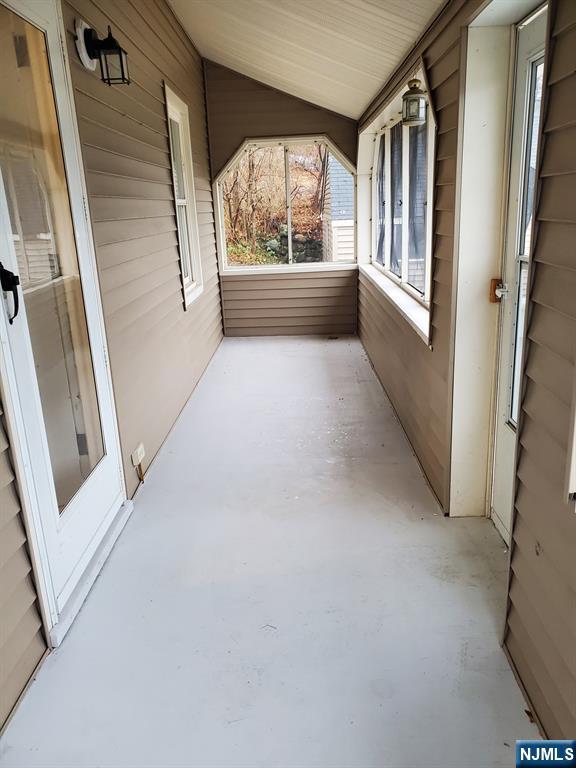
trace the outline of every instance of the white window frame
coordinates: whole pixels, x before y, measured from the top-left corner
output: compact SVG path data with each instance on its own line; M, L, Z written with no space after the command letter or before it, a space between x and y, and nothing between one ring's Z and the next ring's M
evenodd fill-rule
M406 204L402 206L402 245L401 276L396 275L391 269L391 242L392 210L389 202L391 198L391 178L390 169L391 129L402 121L399 115L391 119L377 132L374 147L372 182L372 232L371 263L418 302L428 308L430 304L432 277L432 265L434 170L436 127L429 104L427 110L427 196L425 260L425 286L423 294L408 283L409 251L409 126L402 125L402 197ZM384 228L385 232L384 243L384 265L380 264L376 259L377 252L378 190L379 154L382 140L385 142L384 167L385 183L385 211Z
M165 94L172 177L181 272L185 309L203 292L202 271L196 201L188 106L185 102L173 92L165 82ZM181 198L176 197L176 180L174 168L175 161L170 132L170 120L174 121L179 127L182 162L182 172L185 190L185 196ZM177 207L184 208L188 230L187 257L181 245L185 236L180 227L177 212Z
M253 274L270 274L304 272L358 270L356 248L353 260L337 262L292 263L275 265L237 265L233 266L228 264L223 208L222 184L227 174L245 152L256 147L283 146L285 151L285 167L288 167L288 151L290 147L304 144L321 143L326 145L329 151L346 169L352 175L354 186L354 206L353 219L356 244L357 232L357 179L356 168L325 134L314 134L287 137L263 138L254 138L246 139L217 175L213 184L213 194L218 258L220 274L226 275ZM286 177L287 220L290 227L290 203L289 173L287 169ZM288 241L291 252L291 237Z

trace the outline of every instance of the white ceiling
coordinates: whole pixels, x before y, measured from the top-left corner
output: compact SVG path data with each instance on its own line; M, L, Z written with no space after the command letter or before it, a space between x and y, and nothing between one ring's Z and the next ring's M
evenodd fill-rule
M439 0L168 0L202 56L283 91L353 118L358 118L446 1Z

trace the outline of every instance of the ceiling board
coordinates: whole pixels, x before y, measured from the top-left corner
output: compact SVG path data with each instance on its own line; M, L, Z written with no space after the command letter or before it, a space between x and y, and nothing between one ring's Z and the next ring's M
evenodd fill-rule
M276 88L349 117L358 118L443 5L445 0L347 0L193 0L169 0L174 11L202 56Z

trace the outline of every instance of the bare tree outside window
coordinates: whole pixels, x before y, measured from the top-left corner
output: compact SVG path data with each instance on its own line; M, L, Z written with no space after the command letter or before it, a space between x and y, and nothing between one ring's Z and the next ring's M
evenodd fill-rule
M249 146L226 174L220 183L226 246L227 265L244 266L295 264L334 261L350 261L354 259L354 182L352 174L331 154L326 143L317 141L300 144Z

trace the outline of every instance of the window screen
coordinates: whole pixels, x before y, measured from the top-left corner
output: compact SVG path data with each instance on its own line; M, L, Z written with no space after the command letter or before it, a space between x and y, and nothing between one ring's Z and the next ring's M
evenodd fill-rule
M376 233L376 260L379 264L384 265L385 224L385 137L383 134L380 139L377 172L377 200L376 223L377 228Z
M427 194L427 124L409 127L409 201L408 224L408 283L421 293L424 293L425 285L426 251L426 216Z

